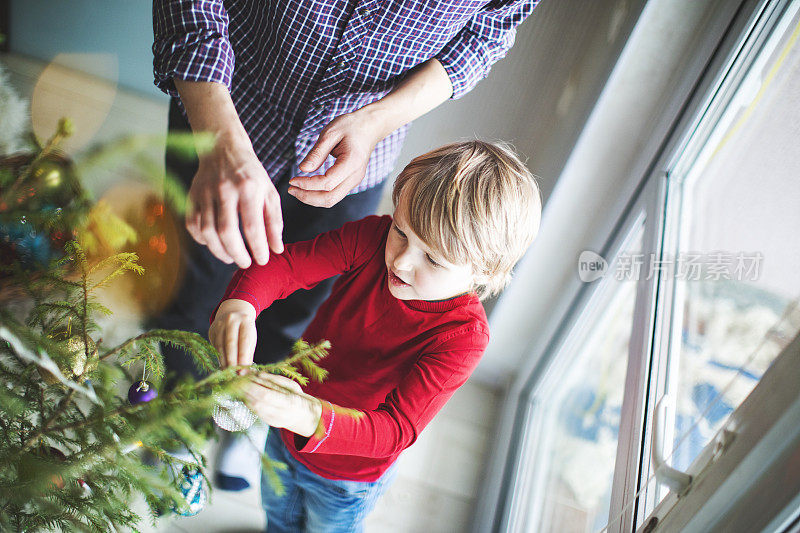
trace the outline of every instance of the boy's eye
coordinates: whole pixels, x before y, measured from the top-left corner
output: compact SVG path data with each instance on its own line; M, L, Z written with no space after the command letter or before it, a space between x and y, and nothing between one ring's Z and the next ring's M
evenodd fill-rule
M406 235L396 226L394 226L394 228L399 235L403 238L406 238Z
M428 254L426 254L426 256L429 262L433 265L438 267L442 265L440 265L432 259L430 255Z

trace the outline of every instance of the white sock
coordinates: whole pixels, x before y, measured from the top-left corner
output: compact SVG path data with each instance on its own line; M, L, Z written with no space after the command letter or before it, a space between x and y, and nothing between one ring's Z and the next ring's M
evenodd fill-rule
M251 488L259 486L261 470L260 456L264 449L269 427L259 421L250 427L247 431L234 433L226 432L221 441L217 454L215 467L216 471L228 476L241 478L247 481Z

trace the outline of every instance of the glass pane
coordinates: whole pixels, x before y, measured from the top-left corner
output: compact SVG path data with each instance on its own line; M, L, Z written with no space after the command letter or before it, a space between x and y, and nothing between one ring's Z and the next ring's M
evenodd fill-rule
M800 328L800 313L796 307L800 290L800 240L797 235L800 224L800 105L800 48L797 44L798 22L796 15L793 20L786 19L754 64L703 149L685 174L681 203L680 244L674 262L675 292L668 387L676 399L672 429L673 466L685 471L723 424L729 414L745 399L775 357Z
M599 282L604 284L588 307L589 318L581 321L555 360L556 370L549 373L537 390L535 398L542 422L534 430L540 453L532 469L538 479L534 482L533 501L528 509L538 509L529 520L526 529L532 532L554 532L563 533L596 531L604 526L608 518L623 394L637 283L623 276L608 276ZM628 239L630 243L618 258L640 253L643 225L638 225ZM611 265L610 273L620 266L618 261Z

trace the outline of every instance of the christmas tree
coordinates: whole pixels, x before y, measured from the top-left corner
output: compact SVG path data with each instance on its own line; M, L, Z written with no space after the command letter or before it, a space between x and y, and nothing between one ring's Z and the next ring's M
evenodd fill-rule
M133 498L144 497L153 521L170 508L185 515L192 512L176 484L180 473L194 468L204 477L205 460L201 452L213 432L211 417L243 397L244 386L260 371L279 373L306 385L308 379L324 380L326 372L315 363L327 354L328 343L311 346L300 339L287 359L273 365L252 365L254 373L239 375L240 366L219 370L217 351L198 334L171 330L149 330L114 345L105 345L97 317L112 313L96 299L96 293L123 275L145 275L135 253L120 251L136 241L136 231L104 207L93 202L81 185L78 166L57 150L60 140L71 134L71 122L62 119L55 134L44 145L0 158L0 407L0 530L33 531L54 529L104 531L121 526L134 527L143 519L130 509ZM206 377L198 381L183 379L167 392L158 393L165 371L158 344L171 343L189 352ZM147 140L132 137L92 151L87 160L116 159ZM281 491L276 469L285 466L262 455L262 465L275 489ZM197 145L197 137L185 136L165 140L173 146ZM180 448L188 450L191 460L180 459L168 451ZM143 451L162 462L155 467L142 461ZM181 192L172 188L171 196L180 204Z

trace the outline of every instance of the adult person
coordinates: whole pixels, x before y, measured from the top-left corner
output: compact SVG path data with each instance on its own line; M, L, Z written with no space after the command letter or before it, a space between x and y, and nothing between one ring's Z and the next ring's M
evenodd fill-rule
M375 212L384 182L393 168L410 123L448 99L460 99L477 84L513 45L517 27L533 10L539 0L238 0L153 0L155 85L170 95L169 131L211 132L216 138L215 148L191 164L167 155L167 166L187 184L191 206L185 218L190 244L184 252L185 274L173 303L155 320L157 326L207 333L209 318L235 268L267 263L270 253L282 253L283 243L304 240ZM266 364L283 358L329 294L335 278L307 290L300 290L261 313L257 323L259 345L253 360ZM224 472L216 478L225 489L246 488L247 480L229 472L237 469L236 453L219 462ZM197 373L184 353L164 346L168 369L177 372Z

